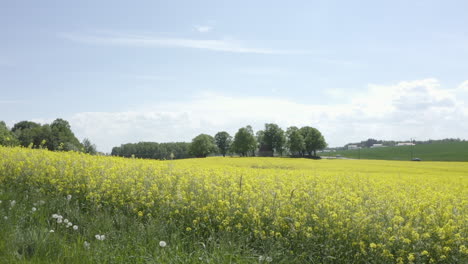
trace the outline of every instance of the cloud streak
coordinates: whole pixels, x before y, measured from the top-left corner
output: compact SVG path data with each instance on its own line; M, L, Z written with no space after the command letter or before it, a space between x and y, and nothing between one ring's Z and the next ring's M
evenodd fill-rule
M304 54L308 53L307 51L297 50L281 50L265 48L256 48L247 46L238 41L230 39L204 39L178 38L160 37L148 35L131 35L109 34L89 34L63 33L58 35L65 39L76 42L97 45L111 45L137 47L155 47L178 48L188 48L205 50L221 52L240 53L265 54Z
M209 26L196 25L194 26L195 30L196 30L201 33L207 33L211 31L212 31L213 27Z

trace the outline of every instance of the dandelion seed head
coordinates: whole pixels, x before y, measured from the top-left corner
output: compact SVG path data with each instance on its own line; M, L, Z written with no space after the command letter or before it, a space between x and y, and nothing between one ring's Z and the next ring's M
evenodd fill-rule
M3 216L4 220L8 220L8 216L4 216L4 218Z
M54 233L55 232L52 228L49 232L50 233Z
M36 207L32 207L32 212L34 212L38 209Z
M260 257L259 255L259 260L260 262L265 260L265 257L261 255Z
M57 223L59 223L59 224L63 222L62 218L57 218Z
M273 261L274 260L270 257L266 257L265 260L265 261L269 263Z
M11 202L10 200L10 205L11 207L15 206L16 202L17 201L13 200Z
M66 227L68 227L66 228L70 227L74 225L70 222L68 222Z
M95 238L98 240L100 240L100 235L98 234L94 236L96 237Z
M168 244L164 241L160 241L159 244L160 247L166 247L167 245Z
M69 201L72 199L72 195L70 194L68 194L66 198L67 198L68 202Z
M63 222L65 223L69 223L69 220L68 219L64 219Z
M78 226L77 225L73 225L73 230L76 230L74 231L78 230Z

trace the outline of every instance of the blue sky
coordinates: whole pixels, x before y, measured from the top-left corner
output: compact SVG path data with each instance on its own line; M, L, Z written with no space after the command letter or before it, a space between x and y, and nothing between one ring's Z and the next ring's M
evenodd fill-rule
M291 125L311 125L322 131L331 147L372 137L401 140L454 137L467 137L468 98L468 1L323 1L9 1L3 1L0 5L0 119L11 125L22 120L33 120L44 123L59 117L68 119L79 139L88 137L104 152L122 143L144 141L188 141L199 133L213 134L223 129L233 134L240 127L249 124L258 130L267 122L275 122L285 128Z

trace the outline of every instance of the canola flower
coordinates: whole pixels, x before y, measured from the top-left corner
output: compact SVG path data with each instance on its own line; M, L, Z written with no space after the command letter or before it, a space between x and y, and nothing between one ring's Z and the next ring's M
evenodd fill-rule
M144 220L152 215L162 215L180 227L181 232L200 237L210 233L233 233L250 237L254 241L273 241L284 245L296 254L305 254L306 248L324 252L331 257L351 253L351 259L377 259L381 262L398 263L450 261L454 259L461 261L468 259L468 164L459 162L426 162L418 163L394 161L338 160L315 160L276 158L214 158L168 161L161 161L94 156L70 152L55 153L44 150L0 147L0 183L13 182L31 185L46 193L54 193L87 200L98 205L130 208L138 219ZM61 223L68 219L55 213L52 218ZM96 240L105 240L105 235L96 234ZM274 259L261 256L264 261Z

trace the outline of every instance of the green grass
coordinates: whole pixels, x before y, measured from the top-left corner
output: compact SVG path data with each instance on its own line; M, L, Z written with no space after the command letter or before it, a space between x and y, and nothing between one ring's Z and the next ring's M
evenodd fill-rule
M259 256L268 257L270 252L283 252L283 249L274 244L260 245L264 252L258 252L250 248L239 246L244 244L245 237L223 234L208 234L203 238L192 235L188 232L181 232L175 221L162 216L138 217L128 209L105 206L98 206L79 197L72 197L69 201L66 196L50 193L46 195L34 188L16 184L7 184L3 183L0 188L0 263L108 263L259 263ZM79 227L77 231L53 218L52 214L59 214ZM277 259L285 258L289 262L297 262L292 255L287 256L271 255ZM105 234L105 239L101 241L94 238L98 234ZM160 240L168 244L164 247L160 247ZM85 242L90 244L85 247Z
M442 143L422 144L418 144L414 146L383 147L381 148L365 148L358 150L346 150L329 153L321 153L322 156L336 155L340 155L347 158L362 159L394 160L411 160L411 158L419 158L425 161L468 161L468 142L444 142Z

